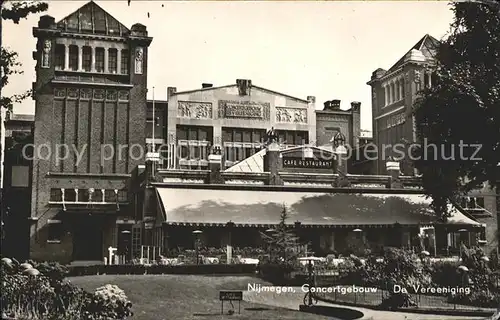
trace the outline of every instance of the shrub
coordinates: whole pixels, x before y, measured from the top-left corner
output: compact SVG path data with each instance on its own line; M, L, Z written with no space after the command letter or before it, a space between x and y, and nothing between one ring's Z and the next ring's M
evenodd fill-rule
M3 259L0 273L2 278L1 289L1 295L2 313L7 316L14 317L18 319L42 320L103 320L118 319L122 320L132 315L131 309L132 305L122 290L115 286L109 285L99 288L95 293L91 293L75 286L63 278L68 269L56 263L41 263L31 262L31 265L36 265L39 269L23 270L30 265L21 265L8 259Z

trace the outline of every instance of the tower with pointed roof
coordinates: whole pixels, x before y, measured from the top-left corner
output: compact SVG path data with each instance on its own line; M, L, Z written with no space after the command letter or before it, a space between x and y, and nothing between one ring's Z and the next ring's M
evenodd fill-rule
M36 150L33 165L32 183L33 187L32 198L31 255L33 259L47 259L63 261L80 260L102 260L107 254L107 247L113 243L116 221L132 219L134 214L130 199L129 183L132 175L144 161L143 147L145 138L148 48L152 41L144 25L137 23L128 28L94 2L90 1L58 22L52 16L42 16L32 33L38 42L32 58L36 60L36 80L33 84L35 106L34 142ZM64 231L55 240L56 229L62 224ZM50 249L46 245L48 240L51 244Z
M367 83L372 89L372 117L373 139L377 147L376 174L386 174L385 164L388 157L401 157L401 153L395 154L395 147L398 143L398 150L405 151L405 159L401 160L401 172L406 175L411 175L415 173L407 153L408 145L416 140L414 121L412 114L412 106L418 92L425 86L432 86L434 76L433 75L434 55L439 44L438 40L427 34L422 38L404 55L391 67L387 70L379 68L372 73L371 80Z

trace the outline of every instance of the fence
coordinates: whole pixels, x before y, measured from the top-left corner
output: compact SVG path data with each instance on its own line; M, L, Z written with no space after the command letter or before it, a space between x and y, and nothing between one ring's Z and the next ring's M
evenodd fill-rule
M367 287L351 285L338 285L327 287L328 292L320 292L316 294L319 299L342 304L375 307L380 306L384 300L390 296L389 290L375 287ZM409 304L406 308L439 310L453 310L476 311L493 311L497 309L493 307L488 308L471 305L452 302L450 298L452 291L440 295L428 293L414 293L413 288L407 288L411 301L415 304ZM323 279L323 283L327 279Z

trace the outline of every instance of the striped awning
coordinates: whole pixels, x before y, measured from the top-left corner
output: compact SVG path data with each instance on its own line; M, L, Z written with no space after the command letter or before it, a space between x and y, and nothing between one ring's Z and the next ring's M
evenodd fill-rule
M359 227L368 226L379 227L397 224L402 225L434 225L439 223L430 206L430 200L423 195L417 194L408 194L330 193L287 191L214 190L210 189L162 188L158 186L157 191L160 209L163 213L164 223L172 225L191 226L224 226L230 221L236 226L257 226L264 227L278 224L284 206L287 210L289 218L287 222L291 225L299 221L302 227ZM480 223L467 216L456 208L451 208L451 216L446 223L447 225L474 226L481 227Z

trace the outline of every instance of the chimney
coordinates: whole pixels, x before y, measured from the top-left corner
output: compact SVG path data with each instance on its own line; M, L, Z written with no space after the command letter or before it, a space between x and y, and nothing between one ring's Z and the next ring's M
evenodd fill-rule
M167 87L167 101L168 101L170 97L176 93L177 89L176 87Z
M248 79L237 79L236 82L240 96L243 96L250 95L250 90L252 85L252 81Z
M307 96L308 106L309 107L313 109L314 110L315 110L315 106L316 98L315 96Z
M38 27L44 29L50 29L55 27L55 18L49 15L42 15L44 16L40 17L38 24Z
M358 112L359 114L360 110L361 102L360 102L355 101L351 102L351 107L353 112Z
M361 103L356 101L351 102L352 125L352 141L353 147L358 147L359 145L359 139L361 135L360 120L360 109Z
M331 107L334 109L340 109L341 100L335 99L336 100L332 100L331 103Z
M202 83L202 88L212 88L213 86L213 84L209 83Z

